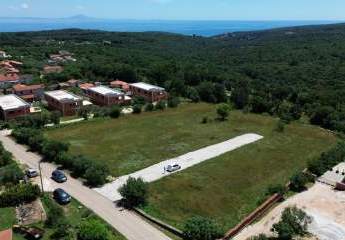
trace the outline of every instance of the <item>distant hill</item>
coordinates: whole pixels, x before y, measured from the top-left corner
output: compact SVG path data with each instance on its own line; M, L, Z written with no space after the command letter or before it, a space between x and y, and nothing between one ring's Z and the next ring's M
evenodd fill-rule
M124 32L139 32L154 31L169 32L187 35L191 35L212 36L222 34L227 32L231 32L268 29L291 26L295 26L317 24L324 24L333 23L330 21L186 21L152 20L136 20L114 19L109 19L95 18L83 15L78 15L65 18L0 18L0 32L16 32L29 31L52 30L70 28L90 29L111 31Z

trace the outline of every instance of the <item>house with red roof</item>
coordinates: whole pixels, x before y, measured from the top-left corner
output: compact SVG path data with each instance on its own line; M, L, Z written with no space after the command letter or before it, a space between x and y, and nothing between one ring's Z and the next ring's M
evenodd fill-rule
M12 92L23 99L29 102L37 101L41 100L44 94L44 86L43 84L29 85L21 84L17 84L12 87Z
M116 80L111 82L110 83L110 87L113 88L118 88L124 90L125 92L129 91L129 84L126 82L118 80Z

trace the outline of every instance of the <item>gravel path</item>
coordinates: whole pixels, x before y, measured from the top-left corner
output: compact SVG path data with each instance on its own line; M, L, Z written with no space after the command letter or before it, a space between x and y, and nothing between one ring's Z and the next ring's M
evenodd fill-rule
M151 166L149 167L131 174L120 177L111 183L107 184L101 188L95 189L98 192L112 201L116 201L121 199L120 195L116 189L119 189L127 180L130 177L138 178L139 177L143 178L146 182L150 182L155 181L173 174L173 173L164 172L164 168L170 164L178 163L181 167L180 171L184 170L200 163L216 157L228 152L234 150L243 146L257 141L263 138L262 136L255 134L246 134L234 138L224 142L206 147L199 150L187 153L176 158L170 159Z
M171 239L138 216L131 212L118 207L110 200L104 197L93 190L83 185L79 180L75 179L68 175L68 182L61 184L56 183L50 179L51 172L56 169L55 165L48 163L42 163L41 165L43 180L44 190L48 192L52 191L56 188L60 187L67 191L72 196L107 222L122 234L129 240L169 240ZM1 131L0 134L0 140L6 149L12 153L16 160L33 168L38 169L38 166L41 156L35 153L29 152L25 146L17 144L14 140L7 136L9 132ZM35 180L40 186L40 178L35 178Z

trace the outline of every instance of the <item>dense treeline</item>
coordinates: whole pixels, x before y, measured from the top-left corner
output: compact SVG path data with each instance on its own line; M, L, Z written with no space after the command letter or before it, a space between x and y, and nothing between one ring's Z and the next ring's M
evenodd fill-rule
M65 81L70 78L78 78L88 81L98 81L105 82L117 78L130 82L145 81L166 87L171 94L190 98L194 101L224 102L230 94L234 107L257 113L265 112L279 117L287 121L298 119L302 116L307 116L312 123L334 130L345 131L344 115L345 93L344 83L345 69L345 24L291 28L265 31L229 34L212 38L194 37L162 33L116 33L97 31L68 30L25 33L8 33L0 34L0 45L11 54L25 63L24 72L38 75L49 55L63 49L74 53L78 62L65 64L64 73L47 75L42 81L50 83Z
M12 136L16 138L17 142L21 144L26 144L30 147L32 151L36 151L42 154L45 160L49 162L54 162L71 171L74 177L81 177L85 179L90 186L96 186L103 185L108 180L106 180L109 175L109 171L105 165L82 155L75 156L68 153L69 145L60 141L50 140L45 137L42 130L33 128L17 127L12 131Z

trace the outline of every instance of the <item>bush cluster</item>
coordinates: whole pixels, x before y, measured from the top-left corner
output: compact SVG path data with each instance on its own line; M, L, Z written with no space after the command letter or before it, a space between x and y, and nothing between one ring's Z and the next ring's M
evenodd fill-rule
M98 186L104 184L109 173L109 172L106 166L93 160L81 155L75 156L68 153L69 145L60 141L52 140L45 138L41 130L28 128L17 128L13 130L12 134L16 139L18 143L29 145L31 149L40 153L44 156L45 160L50 162L54 162L61 165L65 168L70 170L73 176L77 177L81 177L85 179L89 185L94 186Z
M119 190L120 193L123 198L124 203L125 207L132 208L146 203L148 195L148 184L141 178L136 179L131 177L129 177L126 183Z
M40 189L38 185L26 184L19 184L6 188L5 191L0 194L0 207L13 207L23 203L26 203L31 202L37 199L40 195L41 194Z
M214 221L208 218L203 217L199 216L195 216L187 220L184 226L183 234L185 240L213 240L222 237L222 230L218 224Z
M309 171L318 176L320 176L326 172L326 171L330 170L336 165L344 161L345 157L345 142L339 142L335 147L324 153L322 153L320 157L310 162L309 161L308 167Z

